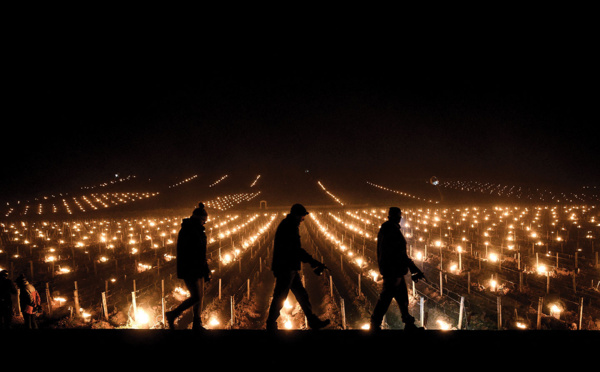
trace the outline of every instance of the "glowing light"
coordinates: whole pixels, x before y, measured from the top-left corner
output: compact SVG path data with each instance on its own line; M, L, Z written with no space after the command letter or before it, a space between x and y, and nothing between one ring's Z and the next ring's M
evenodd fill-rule
M541 275L545 275L547 273L547 269L545 265L538 265L536 269L537 273Z
M52 262L56 261L56 257L54 256L47 256L45 260L45 262Z
M150 322L150 318L146 311L141 308L137 308L135 315L135 325L138 326L142 326L147 324Z
M560 318L560 315L563 309L556 304L552 304L550 307L550 315L558 319Z
M452 326L448 323L445 321L441 319L438 319L436 322L442 331L443 330L451 330L452 328Z
M62 306L66 301L66 299L62 297L55 297L57 298L53 298L53 301L59 304L58 305L58 306Z
M227 264L231 262L233 258L232 257L229 253L225 254L222 258L222 262L223 264Z
M376 281L377 281L379 277L379 274L373 270L372 269L369 273L369 274L375 282Z

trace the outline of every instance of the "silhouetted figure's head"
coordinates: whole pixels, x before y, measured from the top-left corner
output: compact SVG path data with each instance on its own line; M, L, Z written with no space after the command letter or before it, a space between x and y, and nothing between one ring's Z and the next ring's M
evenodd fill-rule
M309 213L303 205L299 204L294 204L291 208L290 213L293 217L297 219L298 223L302 222L303 221L305 216L309 214Z
M27 279L24 274L20 274L15 281L17 285L21 287L24 286L29 283Z
M207 220L208 216L208 214L205 209L204 204L200 202L198 208L195 209L192 214L191 218L199 219L202 224L205 224Z
M401 216L402 214L400 208L396 207L390 207L389 210L388 215L388 219L393 222L399 223L401 220Z

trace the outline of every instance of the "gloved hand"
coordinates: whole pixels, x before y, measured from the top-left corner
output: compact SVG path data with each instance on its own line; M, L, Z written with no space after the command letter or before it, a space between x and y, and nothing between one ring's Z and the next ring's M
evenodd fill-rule
M414 281L416 284L419 280L423 279L426 281L427 281L426 277L425 277L423 272L419 270L418 272L412 273L411 277L412 281Z

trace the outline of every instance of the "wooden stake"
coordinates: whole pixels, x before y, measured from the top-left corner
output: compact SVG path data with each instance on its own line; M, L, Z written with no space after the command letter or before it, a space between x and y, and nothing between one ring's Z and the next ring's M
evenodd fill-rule
M538 305L537 324L537 330L540 330L541 328L542 307L543 305L543 297L540 297L539 300Z
M424 304L425 300L424 297L421 297L420 300L420 321L422 326L425 327L425 311Z
M341 301L341 305L342 319L342 329L346 330L346 324L345 307L344 300L342 297Z
M108 320L108 313L106 297L106 293L104 292L102 292L102 307L105 320L109 321Z
M461 296L461 298L459 314L458 329L461 330L462 328L462 323L464 311L464 300L465 300L464 296Z
M521 270L519 273L519 292L522 292L523 277L523 273Z
M50 296L50 294L49 283L46 283L46 287L45 292L46 290L46 296L48 308L49 315L52 315L52 308L51 304L52 300Z
M468 284L467 289L467 293L470 294L471 292L471 273L469 270L467 273Z
M75 281L74 284L75 287L74 292L74 300L75 312L76 316L80 317L80 309L78 292L77 285L77 281Z
M17 311L17 316L22 316L21 308L20 303L20 288L17 288L17 293L16 297L17 301L17 307L16 305Z
M497 304L498 322L498 330L501 330L502 328L502 311L501 298L499 295L497 298Z
M333 288L332 277L330 274L329 278L330 286L330 295L333 299Z
M137 307L136 302L136 298L135 291L131 292L132 296L132 300L133 314L132 319L133 317L134 323L136 319Z
M232 296L230 297L231 311L231 327L233 327L235 319L235 312L234 297Z
M582 330L582 326L583 310L583 297L580 297L579 314L579 318L578 329L581 330Z

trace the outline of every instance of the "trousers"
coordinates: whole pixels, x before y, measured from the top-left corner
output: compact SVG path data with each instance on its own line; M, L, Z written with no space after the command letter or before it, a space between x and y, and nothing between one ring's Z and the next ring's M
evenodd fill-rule
M36 314L28 314L23 312L24 324L27 329L38 329L38 325L37 321Z
M276 276L276 281L274 289L273 298L269 310L267 321L268 324L275 324L283 307L290 290L291 290L308 320L310 322L316 319L316 315L313 313L307 292L303 285L298 271L289 271L291 272L277 273Z
M409 314L408 303L408 294L406 282L404 277L394 278L389 278L383 277L383 288L373 311L371 318L371 325L374 327L380 327L384 316L390 306L392 299L396 299L398 305L401 313L402 320L405 324L410 323L414 323L415 319Z
M185 300L175 308L172 312L177 317L186 310L191 307L193 312L193 322L201 325L201 314L204 291L204 278L199 278L197 279L184 279L184 282L187 288L190 293L190 297Z

